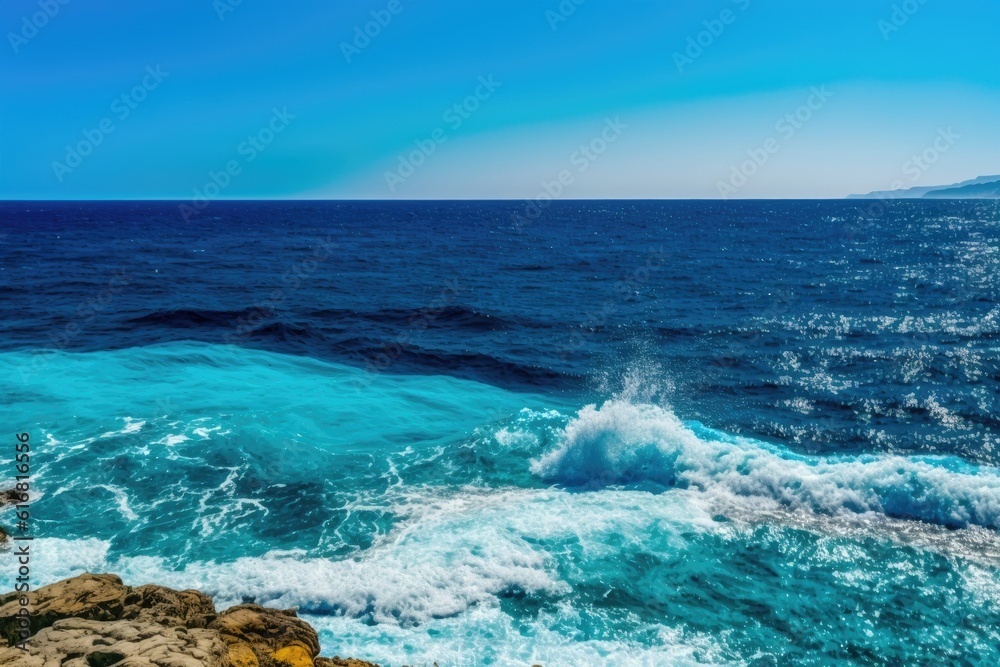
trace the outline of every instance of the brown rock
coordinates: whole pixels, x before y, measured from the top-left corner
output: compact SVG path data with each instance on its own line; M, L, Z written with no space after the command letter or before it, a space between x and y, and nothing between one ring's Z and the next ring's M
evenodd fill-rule
M88 574L47 586L27 594L30 609L29 630L32 635L61 619L72 618L100 621L112 621L120 619L125 607L125 599L130 591L116 575L92 575ZM0 597L0 635L10 643L14 643L18 630L17 614L21 607L19 601L22 594L14 592Z
M240 605L217 615L211 598L195 590L179 591L152 585L129 588L117 576L84 574L28 593L31 640L28 653L14 646L0 646L0 667L219 667L379 667L371 663L353 659L317 658L319 647L317 632L292 611L280 611L253 605ZM21 592L0 596L0 633L11 645L20 642L18 620Z
M10 505L16 505L24 502L25 496L20 492L12 488L10 489L0 490L0 508Z
M264 608L257 605L241 605L232 608L221 614L207 627L218 631L230 649L229 657L234 667L270 667L274 664L296 667L313 667L315 658L319 652L319 643L317 634L313 628L297 617L294 611L282 611Z
M333 658L316 658L315 663L315 667L379 667L378 665L369 662L353 659L342 659L336 656Z
M125 601L125 608L121 618L145 620L169 626L192 628L205 628L218 617L212 599L200 592L192 590L178 591L154 585L146 585L132 589Z
M134 589L123 584L119 577L107 574L97 575L86 574L45 587L28 594L30 614L29 630L32 635L61 619L72 618L101 621L140 620L172 627L205 628L216 616L214 605L210 598L197 591L177 591L157 586L142 586ZM16 615L20 608L20 593L11 593L0 598L0 635L12 644L18 628Z
M230 667L227 648L218 633L204 629L169 628L157 623L141 621L102 621L75 619L62 619L37 634L28 642L28 652L14 647L0 647L0 667L110 667L114 665L121 667Z

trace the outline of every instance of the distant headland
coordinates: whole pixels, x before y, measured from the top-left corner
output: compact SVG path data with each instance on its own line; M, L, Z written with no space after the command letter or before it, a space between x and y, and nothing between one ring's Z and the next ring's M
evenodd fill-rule
M887 191L876 191L865 194L853 194L848 196L849 199L995 199L1000 198L1000 175L984 176L950 185L926 186Z

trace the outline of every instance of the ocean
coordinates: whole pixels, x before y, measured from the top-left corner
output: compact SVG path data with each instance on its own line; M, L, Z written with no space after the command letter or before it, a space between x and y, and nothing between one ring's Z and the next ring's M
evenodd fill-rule
M517 202L214 202L186 223L174 202L0 202L0 387L13 483L14 432L31 434L32 583L41 586L85 571L118 573L129 583L201 589L224 607L246 600L299 611L320 632L324 653L363 658L385 665L838 665L1000 665L1000 209L991 201L556 202L537 208ZM11 563L0 567L0 586L11 591L17 572ZM6 508L0 524L13 529L14 509Z

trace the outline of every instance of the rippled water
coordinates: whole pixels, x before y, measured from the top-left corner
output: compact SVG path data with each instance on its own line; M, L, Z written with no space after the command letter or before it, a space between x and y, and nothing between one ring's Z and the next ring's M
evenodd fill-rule
M441 665L716 664L993 664L1000 656L1000 484L997 411L1000 392L1000 213L991 202L898 202L874 207L867 202L559 203L527 224L515 203L215 203L201 222L184 226L173 204L0 204L0 377L5 423L43 443L35 452L38 584L88 570L118 571L130 582L202 588L224 606L249 595L270 606L297 606L321 632L325 651L397 665L436 659Z

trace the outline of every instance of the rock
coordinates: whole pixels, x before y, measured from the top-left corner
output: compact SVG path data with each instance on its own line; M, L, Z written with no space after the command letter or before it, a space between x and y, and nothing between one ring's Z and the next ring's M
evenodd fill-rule
M333 658L317 658L315 661L315 667L379 667L378 665L369 662L353 659L342 659L336 656Z
M12 488L10 489L0 490L0 508L10 505L16 505L24 502L24 497L21 492Z
M30 613L29 632L33 635L61 619L72 618L99 621L112 621L120 619L125 608L125 599L130 591L116 575L93 575L87 574L44 587L28 594ZM21 609L19 601L21 593L11 593L0 597L0 635L12 644L18 632L17 612Z
M142 586L134 589L123 584L122 580L114 575L96 575L87 574L48 586L28 594L30 613L30 631L32 635L61 619L70 618L100 621L139 620L173 627L204 628L216 618L214 604L208 596L196 591L176 591L158 586ZM17 629L16 613L20 610L19 595L14 593L0 597L0 635L10 642Z
M153 622L141 621L101 621L70 618L56 621L52 626L42 630L30 640L27 652L14 647L0 647L0 667L110 667L115 664L124 667L230 667L227 648L218 633L204 629L169 628Z
M212 599L196 590L178 591L154 585L127 587L118 576L107 574L85 574L28 593L30 629L27 652L12 645L20 641L18 622L21 593L9 593L0 597L0 633L12 646L0 646L0 667L207 667L379 667L359 659L317 658L320 648L316 631L291 611L279 611L252 604L240 605L217 615Z
M319 652L319 643L317 634L313 628L297 617L294 611L282 611L264 608L257 605L240 605L225 612L207 627L218 631L230 649L229 657L234 667L269 667L274 663L284 663L293 667L314 667L314 660Z
M156 585L146 585L132 589L125 601L125 608L121 618L130 619L146 620L174 627L205 628L218 617L212 599L200 592L192 590L176 591Z

